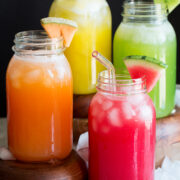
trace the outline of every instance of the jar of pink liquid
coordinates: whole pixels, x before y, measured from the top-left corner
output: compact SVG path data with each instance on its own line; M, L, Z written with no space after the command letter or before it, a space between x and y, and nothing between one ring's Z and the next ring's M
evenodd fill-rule
M152 101L146 92L146 85L145 78L131 80L128 76L116 75L116 81L110 78L107 71L103 71L99 75L97 88L98 92L94 97L89 108L89 141L90 145L89 168L89 176L90 180L154 180L155 150L155 127L156 115L154 106Z

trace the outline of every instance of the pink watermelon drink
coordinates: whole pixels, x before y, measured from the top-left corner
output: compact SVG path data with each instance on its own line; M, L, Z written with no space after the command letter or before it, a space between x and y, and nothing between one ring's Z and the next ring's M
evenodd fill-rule
M98 92L92 100L89 110L89 139L90 145L89 168L89 174L90 180L154 180L154 163L155 141L155 129L156 113L151 99L146 93L145 79L138 78L140 79L131 80L126 77L122 77L116 76L116 84L111 80L109 81L108 73L105 71L99 75L98 86L97 85Z

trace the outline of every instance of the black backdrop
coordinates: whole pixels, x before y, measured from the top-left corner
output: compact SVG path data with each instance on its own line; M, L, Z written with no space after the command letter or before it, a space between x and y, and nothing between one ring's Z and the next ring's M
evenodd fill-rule
M40 25L39 21L42 17L46 17L48 15L48 11L53 0L0 0L0 15L1 21L0 19L1 24L0 33L0 54L1 52L0 59L0 116L6 116L6 106L5 101L6 103L5 90L5 74L8 63L13 53L11 49L15 33L25 30L40 29ZM113 20L113 33L119 24L121 20L121 16L122 8L121 8L123 0L108 0L109 4L111 8ZM178 28L178 16L180 16L180 6L169 16L169 19L176 31L178 40L178 48L179 50L180 34L180 25ZM179 61L180 57L178 53L178 71L180 70L179 65ZM178 83L180 83L180 73L178 73Z

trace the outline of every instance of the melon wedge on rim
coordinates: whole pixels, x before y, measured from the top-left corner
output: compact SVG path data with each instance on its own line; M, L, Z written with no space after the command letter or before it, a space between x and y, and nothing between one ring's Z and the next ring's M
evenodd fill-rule
M76 31L77 31L77 24L73 21L67 19L61 18L52 17L49 17L41 19L41 24L42 26L45 30L50 38L58 38L63 37L64 41L64 43L65 47L69 47Z
M167 68L167 65L162 62L157 60L154 58L149 57L145 56L126 56L124 60L126 66L130 74L132 79L135 79L145 77L146 81L147 91L148 93L153 89L159 79L160 79L162 71Z

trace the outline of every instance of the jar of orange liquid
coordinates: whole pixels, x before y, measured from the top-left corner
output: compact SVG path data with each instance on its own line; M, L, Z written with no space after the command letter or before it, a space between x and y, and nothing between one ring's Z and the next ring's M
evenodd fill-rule
M7 70L6 81L7 88L8 130L8 142L9 148L13 155L19 160L27 162L35 162L48 161L54 159L62 159L67 157L71 151L72 147L72 121L73 91L71 70L68 62L63 52L63 39L49 39L44 31L27 31L18 33L15 37L15 45L13 49L15 53L10 62Z

